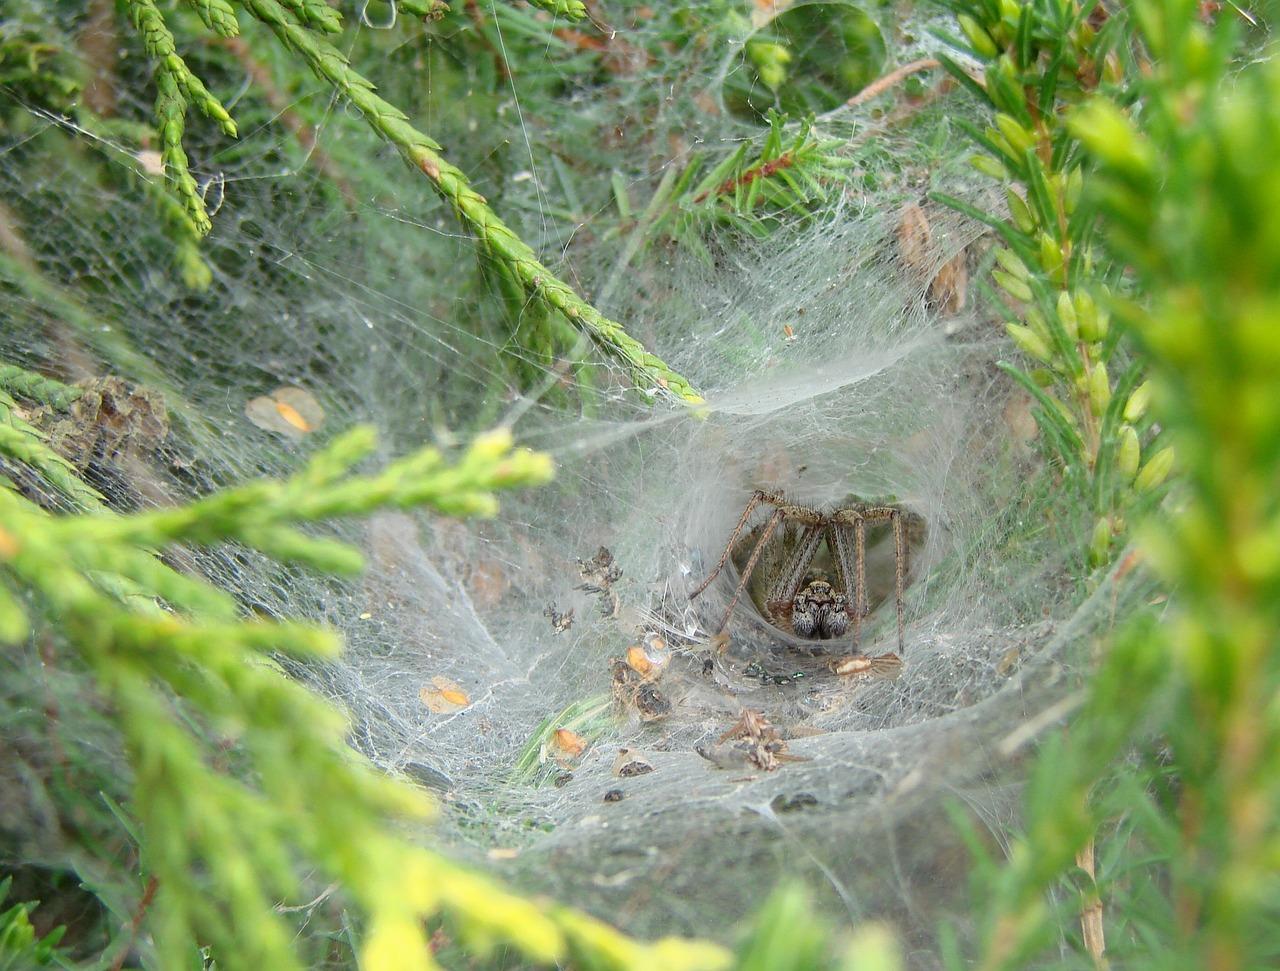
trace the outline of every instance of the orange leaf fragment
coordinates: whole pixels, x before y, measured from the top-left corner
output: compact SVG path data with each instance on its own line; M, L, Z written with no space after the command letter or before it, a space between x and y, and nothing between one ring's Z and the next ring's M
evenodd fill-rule
M306 420L297 410L287 403L282 401L276 401L275 406L277 411L286 422L303 433L307 433L313 430L310 425Z
M16 557L22 548L21 542L15 535L7 530L0 528L0 556L9 559Z
M647 675L653 670L653 664L648 658L646 650L641 645L632 645L627 649L626 660L629 667L642 675Z
M555 731L552 738L552 746L565 756L574 757L579 755L585 750L587 743L585 738L570 729L561 728Z
M325 421L325 412L314 396L303 388L290 386L283 386L276 389L268 396L259 396L249 401L245 408L246 417L257 427L296 439L319 429Z
M441 676L434 676L430 684L422 686L419 693L420 700L432 713L451 713L467 707L470 703L470 697L457 683Z

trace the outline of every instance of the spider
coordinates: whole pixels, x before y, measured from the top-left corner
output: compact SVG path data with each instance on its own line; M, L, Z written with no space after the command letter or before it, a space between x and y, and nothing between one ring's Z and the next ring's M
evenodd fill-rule
M700 595L722 571L750 517L763 504L774 508L758 535L718 630L724 631L775 530L784 523L783 550L778 569L769 579L762 606L770 621L802 638L837 639L845 636L852 620L854 647L859 643L862 618L869 613L866 589L866 525L888 521L893 531L895 554L895 590L899 655L904 649L904 612L903 595L908 553L904 518L910 514L896 505L855 502L828 513L788 501L780 494L757 490L752 494L715 568L690 595L691 600ZM836 582L814 575L810 569L824 539L836 574Z

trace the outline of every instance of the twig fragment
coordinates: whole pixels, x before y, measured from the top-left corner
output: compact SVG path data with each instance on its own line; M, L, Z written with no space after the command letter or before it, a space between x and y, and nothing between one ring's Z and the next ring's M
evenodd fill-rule
M1081 928L1085 948L1092 958L1096 969L1105 969L1109 966L1105 954L1105 944L1102 903L1096 887L1095 862L1095 847L1092 837L1076 854L1076 862L1078 867L1087 874L1094 887L1083 895L1081 915Z
M926 58L911 62L896 69L867 85L856 94L846 101L844 107L856 107L863 104L887 90L913 74L935 69L941 66L938 60L931 58Z

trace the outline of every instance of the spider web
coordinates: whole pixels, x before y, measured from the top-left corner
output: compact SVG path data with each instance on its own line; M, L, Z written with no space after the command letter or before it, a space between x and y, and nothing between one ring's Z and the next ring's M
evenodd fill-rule
M192 562L259 612L323 620L347 637L341 662L296 672L351 715L351 744L382 766L437 791L447 809L432 838L510 878L643 933L682 931L725 938L777 877L799 875L842 920L889 919L927 967L938 922L960 905L966 864L943 806L966 801L998 830L1016 796L1017 765L1029 742L1069 712L1075 655L1117 606L1105 584L1086 598L1070 581L1062 550L1079 534L1084 513L1050 501L1027 429L1027 406L999 376L999 311L973 295L958 313L938 310L929 283L960 252L976 268L990 245L973 226L927 206L933 241L923 265L903 254L903 215L930 187L978 200L977 181L937 141L948 132L945 110L918 126L890 127L874 104L836 110L818 118L820 133L846 140L853 176L816 219L785 215L766 239L704 225L700 252L669 242L637 247L615 225L608 171L619 164L636 199L695 149L725 153L758 128L724 109L724 95L748 68L743 34L724 47L682 49L664 63L639 63L607 100L583 84L563 100L560 117L532 117L529 91L576 82L574 52L552 48L491 105L506 130L469 123L486 102L474 93L450 109L446 22L441 33L356 31L353 53L382 66L383 94L415 103L406 70L425 84L420 119L552 266L703 392L708 405L695 413L637 395L618 368L597 356L586 374L530 350L536 307L507 315L446 208L318 84L256 108L246 94L239 143L205 142L193 119L192 156L219 209L204 250L214 281L195 293L156 255L166 251L144 191L145 160L123 136L90 131L28 104L0 159L0 197L26 260L60 297L52 303L13 279L0 292L5 358L68 379L118 370L133 380L161 379L175 418L168 444L100 484L123 506L166 502L251 476L293 470L328 432L365 420L380 429L384 458L507 422L521 443L553 454L559 471L552 486L506 499L496 521L474 524L390 513L340 533L365 549L370 569L352 584L313 578L228 549ZM894 500L925 523L912 549L904 667L897 677L836 677L824 658L793 649L744 597L722 642L711 638L736 580L732 567L694 603L687 594L715 563L752 489L781 489L792 501L832 509L857 497ZM254 426L245 406L281 386L303 388L325 411L324 431L299 440ZM748 710L764 715L795 758L768 772L719 740ZM651 682L671 709L651 720L632 683L614 700L614 660L645 646L662 673ZM901 64L938 49L921 18L884 28L887 64ZM611 10L616 54L652 48L659 26ZM897 646L891 599L868 618L863 647L873 655ZM604 546L622 574L604 584L589 563ZM452 711L437 698L442 683L460 687L469 703ZM553 730L566 727L586 744L577 754L557 747ZM574 138L585 171L570 171L560 148ZM290 130L293 116L315 121L313 145ZM493 6L487 13L510 32L520 25ZM884 544L871 548L870 570L883 572ZM462 67L480 90L487 65ZM226 76L218 93L232 95L243 79ZM148 115L122 93L121 112Z

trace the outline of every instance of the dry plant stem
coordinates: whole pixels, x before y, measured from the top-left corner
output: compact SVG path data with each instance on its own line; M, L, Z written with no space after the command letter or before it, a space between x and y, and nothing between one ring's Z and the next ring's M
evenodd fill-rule
M713 195L718 196L729 195L741 186L746 186L758 179L768 178L781 171L794 165L795 159L791 152L787 152L775 159L747 169L741 175L726 180L713 190L701 193L693 199L695 204L701 204Z
M129 926L129 933L127 942L111 965L111 971L121 971L132 950L143 921L158 888L158 879L152 875L148 880Z
M852 107L858 107L889 90L909 76L939 67L939 61L925 58L900 67L869 84L843 104L818 117L828 119ZM945 81L937 84L917 100L897 109L880 124L858 135L857 142L862 141L872 135L879 134L900 123L950 90L951 86ZM985 87L985 78L967 71L978 86Z
M438 144L411 124L403 112L377 95L371 82L354 70L341 52L292 19L276 0L240 0L247 12L269 26L287 47L299 53L318 75L330 83L359 109L372 128L397 147L405 158L428 178L489 255L507 267L529 296L563 315L608 354L622 361L641 390L651 391L654 385L692 405L704 402L687 380L647 351L616 322L604 316L541 263L534 252L488 207L486 200L472 189L463 173L440 156Z
M856 94L845 102L844 108L855 107L863 104L887 90L913 74L938 68L940 64L936 59L925 58L904 65L885 75L869 84Z
M854 610L854 645L861 645L861 631L862 621L869 611L866 592L866 570L865 565L866 531L865 521L860 519L855 524L855 587Z
M1081 928L1085 948L1092 958L1097 969L1104 969L1108 967L1108 962L1105 956L1105 944L1102 903L1097 891L1095 882L1094 887L1085 895L1081 915ZM1096 881L1094 840L1090 839L1076 854L1076 863L1088 876L1091 882Z
M882 136L910 119L919 112L951 92L954 88L955 82L948 78L943 78L919 98L910 101L884 116L880 122L860 132L850 140L847 147L851 148L874 138Z

